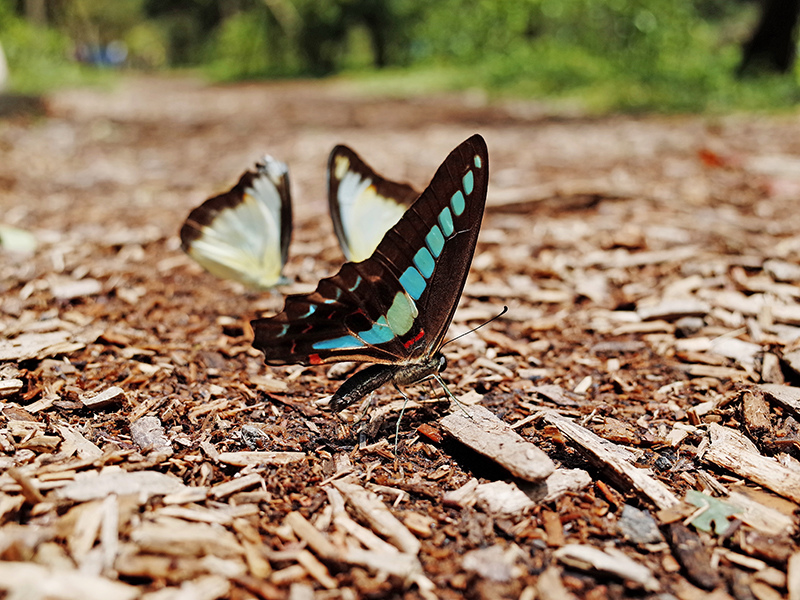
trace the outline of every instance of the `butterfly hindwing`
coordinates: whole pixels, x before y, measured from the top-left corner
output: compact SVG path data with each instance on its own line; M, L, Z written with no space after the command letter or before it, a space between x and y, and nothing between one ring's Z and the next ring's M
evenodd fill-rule
M375 249L385 233L395 224L419 195L411 186L386 179L378 174L347 146L338 145L331 152L328 163L328 189L329 209L339 243L348 261L359 262L369 257Z
M291 236L292 220L288 170L285 164L266 155L255 172L247 171L231 190L207 200L191 212L180 231L182 247L188 254L209 272L219 277L235 280L254 288L263 289L285 282L280 274L288 256L288 248Z
M478 236L485 204L488 180L488 156L484 140L476 134L455 149L438 169L427 189L388 232L370 257L359 263L346 263L335 276L321 280L313 294L288 296L282 313L274 317L252 321L255 334L254 346L263 351L268 364L304 363L315 364L347 360L402 365L432 356L440 348L464 286Z

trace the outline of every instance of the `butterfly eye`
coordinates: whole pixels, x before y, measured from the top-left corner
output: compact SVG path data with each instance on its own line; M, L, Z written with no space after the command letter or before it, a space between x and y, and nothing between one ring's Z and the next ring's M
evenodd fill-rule
M439 359L437 367L437 372L441 372L445 370L447 366L447 360L445 356L443 354L439 354L438 357Z

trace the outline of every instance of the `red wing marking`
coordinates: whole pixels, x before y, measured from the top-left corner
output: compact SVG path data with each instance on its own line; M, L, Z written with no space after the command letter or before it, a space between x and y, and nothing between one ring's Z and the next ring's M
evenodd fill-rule
M308 359L310 364L315 365L323 364L322 363L322 361L319 355L320 354L311 354Z
M410 348L410 347L424 337L425 332L423 331L425 330L420 330L419 334L412 339L404 343L403 344L406 349Z

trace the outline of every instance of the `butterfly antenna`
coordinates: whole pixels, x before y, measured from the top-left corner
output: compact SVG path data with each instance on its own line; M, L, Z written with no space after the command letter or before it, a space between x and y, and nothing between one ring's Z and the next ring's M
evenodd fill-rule
M460 339L469 334L474 332L483 327L487 325L501 317L509 310L507 306L504 306L502 311L498 314L474 328L466 332L461 334L442 345L442 348L448 344Z

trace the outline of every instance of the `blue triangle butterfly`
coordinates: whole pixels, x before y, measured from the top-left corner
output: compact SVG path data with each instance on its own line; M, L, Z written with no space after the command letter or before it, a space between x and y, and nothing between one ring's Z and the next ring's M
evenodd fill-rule
M465 283L474 253L484 211L488 182L488 154L482 136L474 135L454 149L439 168L428 187L385 235L371 255L360 263L346 262L336 275L321 280L313 293L287 296L283 311L276 316L252 321L255 337L253 345L264 353L266 363L272 365L297 363L313 365L347 360L374 364L350 377L336 392L331 402L333 410L340 410L384 384L408 385L432 376L442 383L439 373L447 364L440 350Z

